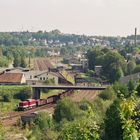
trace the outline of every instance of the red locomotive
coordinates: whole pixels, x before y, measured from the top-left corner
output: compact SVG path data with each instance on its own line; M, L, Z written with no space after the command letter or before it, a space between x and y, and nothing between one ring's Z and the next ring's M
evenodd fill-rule
M46 99L37 99L39 100L33 99L28 99L19 103L18 108L18 110L25 110L33 108L44 105L48 104L55 103L60 99L61 99L67 96L70 96L73 90L68 90L70 91L65 91L61 93L57 94L59 95L54 95L49 97Z

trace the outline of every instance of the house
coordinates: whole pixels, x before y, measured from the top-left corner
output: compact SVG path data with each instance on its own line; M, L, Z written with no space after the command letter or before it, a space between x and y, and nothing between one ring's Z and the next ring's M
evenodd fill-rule
M56 75L57 72L42 71L29 71L23 74L25 74L26 81L27 79L27 83L28 85L39 84L37 85L42 84L44 84L44 82L51 79L54 80L54 84L57 85L58 85L59 81L58 83L58 78L59 78L57 74Z
M4 74L0 74L0 84L3 85L16 85L25 84L26 82L26 81L25 77L23 73L2 73Z
M54 84L57 85L58 85L58 78L57 74L56 74L52 72L46 72L42 73L38 75L34 76L39 79L38 80L38 81L43 82L47 81L48 80L54 80Z
M71 84L64 78L66 77L62 77L64 76L60 74L59 71L47 71L49 70L42 71L36 70L26 71L12 70L13 71L9 70L11 71L6 71L6 73L12 73L10 74L19 73L24 74L24 76L26 80L26 84L29 85L33 85L35 84L40 85L44 84L45 81L52 79L54 80L54 84L56 85L61 84Z

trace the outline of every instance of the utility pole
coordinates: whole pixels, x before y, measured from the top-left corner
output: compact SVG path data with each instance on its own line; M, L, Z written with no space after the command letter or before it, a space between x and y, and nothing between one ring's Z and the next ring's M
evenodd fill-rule
M135 35L134 44L136 48L137 45L137 28L135 28Z

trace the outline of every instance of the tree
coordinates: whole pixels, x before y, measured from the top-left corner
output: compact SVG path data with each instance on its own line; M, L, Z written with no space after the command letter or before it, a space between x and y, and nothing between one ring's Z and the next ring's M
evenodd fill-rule
M20 54L16 54L14 57L14 62L13 60L14 65L13 63L14 67L19 67L21 64L21 59Z
M25 57L21 56L21 62L20 66L24 68L27 66L26 62Z
M127 65L127 70L128 74L132 74L135 68L136 68L136 64L135 61L129 61Z
M102 70L103 75L105 75L111 82L115 82L116 81L122 76L123 76L126 71L126 64L124 59L119 53L109 52L103 56L102 61L103 59L102 63L103 71Z
M140 72L140 65L137 65L133 71L133 73L137 73Z
M66 47L62 47L60 50L60 54L63 56L67 54L68 52L67 48Z
M134 91L135 89L135 82L134 81L130 79L128 83L128 89L131 96Z
M40 130L46 130L52 127L53 123L52 120L48 114L48 113L43 112L38 114L36 119L35 120L35 125L37 125Z
M59 122L63 120L64 119L69 120L67 121L72 121L79 115L79 111L81 110L79 110L77 105L69 99L63 99L65 100L60 100L57 105L54 111L54 115L53 116L56 122Z
M1 47L0 49L0 57L4 56L3 55L3 51Z
M98 49L93 49L95 50L89 50L87 54L87 56L89 63L89 69L94 70L95 65L101 65L102 67L102 75L106 77L109 81L113 83L113 82L118 81L120 77L122 77L125 73L126 75L127 70L126 63L124 57L122 56L117 52L112 52L108 50L100 49L102 50Z
M123 140L139 140L140 138L138 127L138 126L135 120L131 119L138 113L135 110L136 106L135 101L134 102L133 98L130 98L126 100L125 98L120 104L119 111L121 113L119 113L122 126L122 130L123 130L122 136Z
M103 55L103 52L98 49L92 49L94 50L89 50L87 53L88 62L89 66L89 69L94 70L94 68L97 63L97 57L98 57ZM99 65L99 64L98 63L98 65Z
M109 87L103 91L99 94L99 97L103 99L104 100L113 100L115 97L115 93L112 87Z
M139 84L136 89L136 90L138 94L139 97L140 95L140 84Z
M117 82L116 81L114 85L113 86L113 90L114 88L115 94L116 94L118 98L126 97L130 96L129 95L128 87L125 85L121 83Z
M0 67L7 67L9 64L9 60L4 56L2 57L0 57Z
M58 136L58 140L99 140L99 126L92 120L84 119L86 120L83 120L71 122L67 124L66 125L62 130L59 137Z
M114 101L114 102L107 111L106 113L105 124L105 140L122 140L122 129L121 122L119 114L119 104L120 104L118 100Z

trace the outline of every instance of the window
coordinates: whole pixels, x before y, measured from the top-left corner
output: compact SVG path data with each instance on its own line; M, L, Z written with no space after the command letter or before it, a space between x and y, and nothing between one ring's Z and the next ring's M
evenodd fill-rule
M40 77L40 80L42 80L42 77Z
M43 77L44 82L45 81L45 77Z

